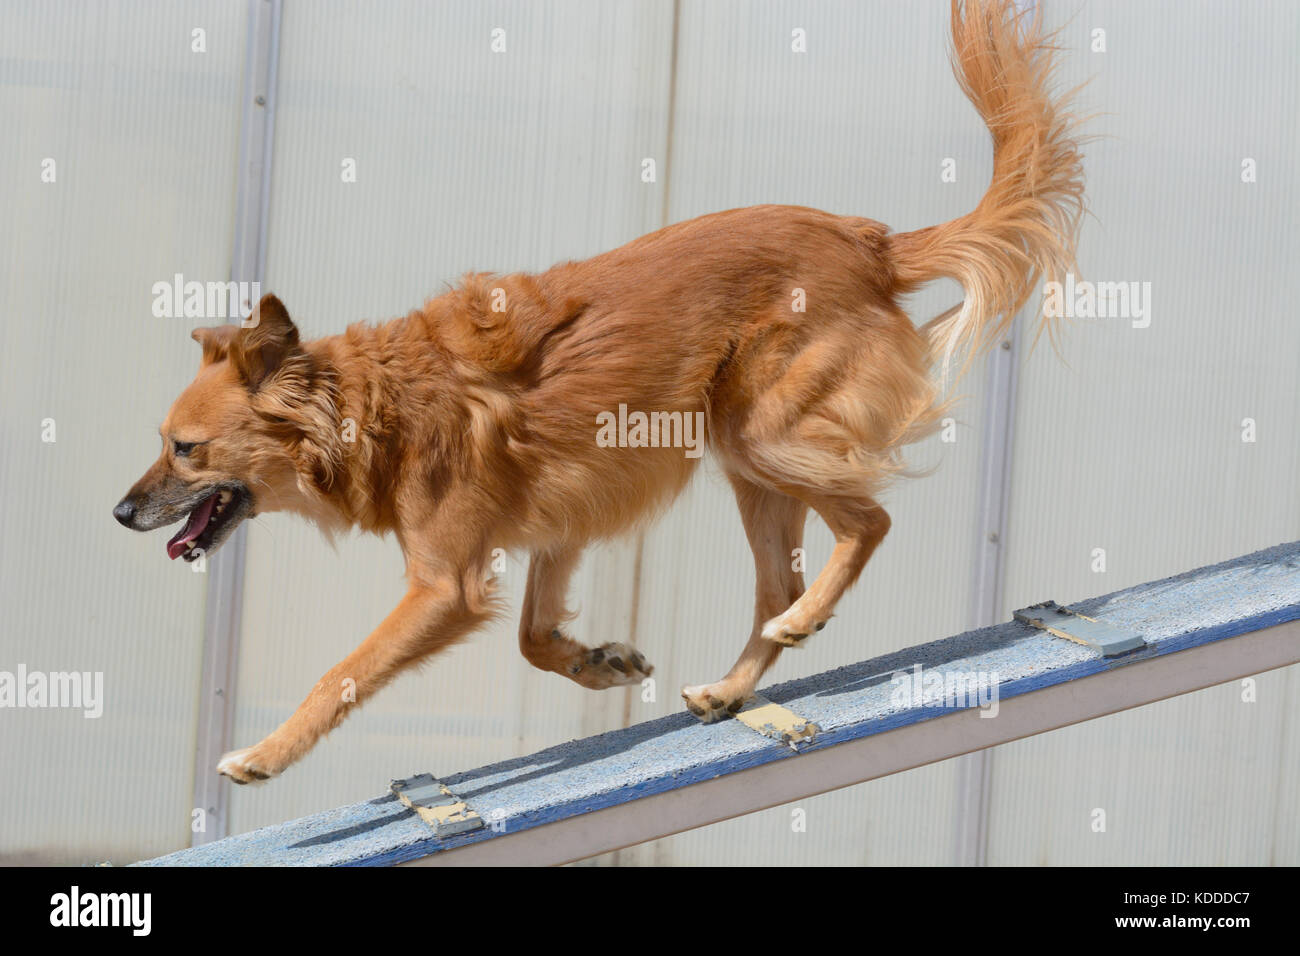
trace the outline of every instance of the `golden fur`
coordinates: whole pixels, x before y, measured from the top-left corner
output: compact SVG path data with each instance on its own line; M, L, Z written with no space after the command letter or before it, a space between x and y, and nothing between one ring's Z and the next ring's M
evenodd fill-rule
M1071 268L1083 180L1072 120L1049 95L1052 52L1037 23L1024 23L1008 0L953 4L954 64L958 79L992 131L996 165L988 194L972 213L936 227L895 235L878 222L796 207L764 206L723 212L676 224L584 262L561 264L539 275L476 275L402 319L304 343L279 300L264 297L254 326L196 330L204 351L201 369L166 417L164 453L119 506L119 521L143 530L177 520L220 491L227 516L204 532L215 547L245 513L292 510L330 529L352 527L396 535L406 558L410 591L395 610L355 652L324 676L294 715L258 745L226 756L218 769L240 783L277 775L398 672L470 633L494 611L488 562L494 548L525 549L532 555L519 642L528 661L594 689L638 682L651 671L641 654L619 643L590 650L563 632L567 580L588 541L624 533L668 505L686 484L697 462L679 447L608 448L596 444L597 416L619 408L703 414L709 446L732 483L756 561L756 609L751 638L733 669L720 681L683 690L688 709L705 720L735 712L779 653L822 627L890 526L876 496L901 469L901 449L936 428L943 410L937 378L960 349L974 355L1005 327L1038 283ZM963 283L965 302L919 331L899 308L899 296L940 275ZM818 512L836 536L833 555L809 588L790 567L809 507ZM355 703L340 691L348 678L356 682ZM801 289L807 310L794 310Z

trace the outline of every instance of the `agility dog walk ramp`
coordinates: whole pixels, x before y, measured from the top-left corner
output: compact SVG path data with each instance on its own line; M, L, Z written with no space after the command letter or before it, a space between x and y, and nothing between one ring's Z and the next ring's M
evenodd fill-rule
M146 861L141 865L227 865L558 864L613 850L1257 673L1300 661L1300 541L1074 604L1046 619L1042 604L1018 613L1021 618L764 689L760 718L701 724L684 712L472 770L433 778L420 775L430 767L397 768L408 775L383 796ZM988 684L971 685L971 675L986 675Z

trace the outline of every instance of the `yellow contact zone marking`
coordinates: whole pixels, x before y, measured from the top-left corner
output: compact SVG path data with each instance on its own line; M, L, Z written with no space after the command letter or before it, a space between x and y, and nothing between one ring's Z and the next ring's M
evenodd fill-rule
M439 823L458 823L474 819L478 817L477 813L468 809L464 802L436 807L420 807L414 808L425 822L436 827Z
M458 823L478 818L478 813L468 808L464 800L453 804L431 807L414 806L405 792L398 792L398 798L407 807L413 810L427 823L435 827L440 823ZM446 786L440 784L440 788L445 795L455 796Z
M1084 646L1094 646L1070 633L1045 625L1040 622L1035 622L1035 626L1039 627L1058 637L1063 638ZM1093 619L1083 618L1087 621Z
M791 742L813 739L820 728L814 723L798 715L786 708L756 695L735 715L736 719L763 735L776 739Z
M1035 618L1029 616L1029 622L1034 626L1056 636L1084 646L1093 647L1090 643L1068 632L1048 624L1043 617ZM1100 623L1097 619L1072 611L1066 611L1071 616L1092 623Z

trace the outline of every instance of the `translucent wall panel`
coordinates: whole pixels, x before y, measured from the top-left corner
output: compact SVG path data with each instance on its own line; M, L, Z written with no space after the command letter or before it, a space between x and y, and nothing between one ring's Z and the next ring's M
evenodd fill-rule
M946 2L742 3L738 2L344 3L285 3L266 279L311 337L403 313L468 269L536 270L613 247L671 221L758 202L798 203L878 219L901 231L941 222L975 206L992 170L987 134L949 74ZM112 523L108 509L157 453L156 424L198 363L187 321L152 316L152 284L173 277L224 279L229 270L245 23L242 3L9 2L0 28L0 106L10 147L0 155L0 306L0 492L16 503L0 542L0 669L104 672L104 715L91 721L73 709L0 710L0 773L0 860L125 862L188 843L205 577L162 556L162 534L132 536ZM1075 320L1061 363L1045 348L1025 362L1019 394L1005 611L1037 600L1089 596L1300 535L1300 413L1295 214L1297 8L1289 2L1044 3L1064 31L1063 83L1094 77L1082 100L1102 138L1088 147L1092 220L1082 241L1083 279L1150 283L1149 320ZM395 773L457 770L677 710L679 686L720 677L741 649L751 621L752 563L726 481L708 464L675 509L641 540L593 548L574 582L575 634L590 643L633 639L656 665L655 700L627 691L594 694L526 665L514 640L526 563L517 555L501 577L511 612L473 640L393 685L274 785L234 791L236 831L375 795ZM1296 668L1260 678L1251 704L1234 684L1001 748L994 757L991 862L1300 862ZM894 529L826 632L773 668L772 683L917 643L969 625L984 398L979 369L962 383L956 443L925 442L910 457L937 472L889 493ZM297 519L270 515L251 524L235 744L252 744L287 716L322 673L351 650L402 596L402 563L395 542L354 537L332 550ZM955 769L950 762L801 802L808 829L794 833L788 806L600 858L594 863L941 863L953 858ZM939 283L909 304L919 323L957 301L956 287ZM814 573L831 549L826 527L811 517L806 544ZM1107 837L1088 827L1095 808L1108 810ZM645 158L657 162L656 182L641 181Z
M987 133L956 85L947 62L947 10L935 4L685 2L682 7L671 179L671 219L678 220L720 209L767 202L803 205L874 218L900 230L940 223L974 208L987 185L992 163ZM829 626L804 649L784 653L764 683L806 675L962 630L969 624L982 418L982 375L978 370L963 382L955 444L933 439L910 450L915 467L939 466L931 477L899 483L885 498L894 528ZM709 469L665 520L646 535L637 642L658 666L662 692L656 705L636 705L645 717L678 709L680 685L715 680L725 673L748 638L753 612L753 563L729 486L717 470ZM781 863L785 862L942 863L952 858L954 765L946 764L806 801L811 823L806 833L791 834L787 807L619 853L620 862L695 863ZM909 305L918 325L958 300L956 286L936 285ZM829 555L833 538L815 515L807 525L809 581ZM957 182L941 181L942 163L950 157L957 161ZM804 30L807 53L793 52L794 30Z
M1026 365L1019 395L1005 610L1051 597L1064 601L1102 593L1299 537L1300 327L1293 315L1300 288L1295 220L1300 189L1292 172L1297 145L1297 60L1300 8L1292 3L1094 2L1078 15L1050 7L1064 27L1064 82L1093 78L1082 99L1086 109L1107 111L1091 125L1103 137L1089 147L1089 195L1094 216L1083 230L1080 268L1088 281L1150 283L1149 315L1076 320L1065 346L1068 368L1044 350ZM1300 843L1288 807L1296 807L1295 672L1260 679L1257 704L1242 703L1240 687L1229 685L1000 749L994 759L991 863L1259 863L1300 861ZM1109 836L1095 836L1083 814L1099 806L1111 814ZM1104 29L1106 52L1091 50Z
M0 859L15 862L123 862L183 847L189 843L194 740L205 577L166 559L161 535L132 535L114 523L109 510L159 453L158 427L171 400L198 368L198 349L187 334L196 321L154 317L152 285L180 273L199 281L228 279L245 26L240 3L87 2L7 2L0 14L0 116L4 117L5 147L0 153L0 315L0 493L8 504L0 547L0 670L103 672L102 717L87 720L78 709L0 710ZM195 30L202 30L206 52L194 52Z
M402 315L467 270L535 270L613 247L660 226L662 194L640 180L641 159L665 154L673 8L669 4L591 2L556 4L318 3L286 6L283 26L267 278L309 336L339 332L351 321ZM273 786L235 792L232 825L238 831L372 795L403 772L459 770L619 725L625 718L627 691L594 693L530 667L518 654L515 633L527 562L519 557L500 576L511 610L500 622L390 687L333 734L331 739ZM283 721L322 674L364 638L404 593L396 542L354 538L331 553L315 531L284 515L261 518L251 529L237 712L237 743L251 744ZM629 544L593 551L574 583L573 601L583 611L574 635L590 643L627 639L633 566ZM356 182L343 182L347 160L355 161ZM492 50L496 29L505 51Z

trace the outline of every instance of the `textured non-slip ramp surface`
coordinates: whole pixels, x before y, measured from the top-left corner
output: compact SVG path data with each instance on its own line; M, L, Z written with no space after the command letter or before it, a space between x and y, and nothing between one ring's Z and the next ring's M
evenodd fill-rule
M733 719L705 726L684 713L558 746L478 769L438 777L488 823L483 829L442 839L391 794L150 860L142 865L380 865L396 863L515 832L774 761L802 759L786 744L762 736ZM1162 655L1300 619L1300 542L1278 546L1217 565L1069 605L1082 613L1138 632L1148 646L1124 657L1103 659L1097 652L1021 623L1003 623L762 690L763 695L821 727L813 743L799 745L803 754L952 712L934 693L911 699L894 675L933 671L942 674L980 675L996 685L999 700ZM394 768L397 775L427 770L414 757L411 766Z

